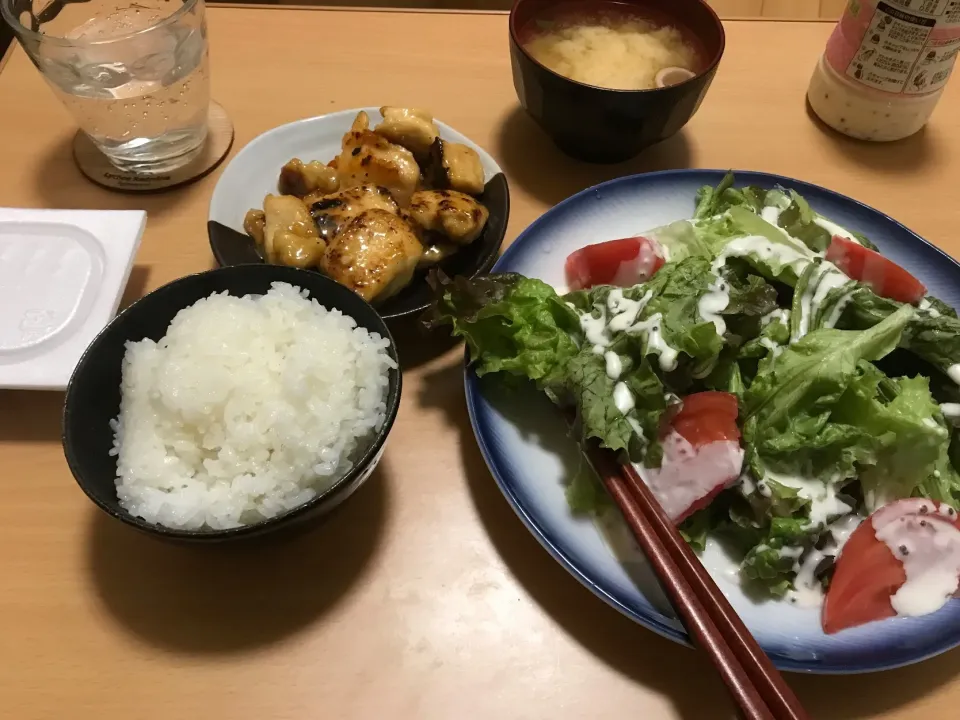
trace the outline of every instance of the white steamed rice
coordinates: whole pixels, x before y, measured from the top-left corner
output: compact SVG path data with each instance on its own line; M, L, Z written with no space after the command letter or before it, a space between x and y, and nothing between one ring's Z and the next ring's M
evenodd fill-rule
M111 423L115 433L113 454L118 457L117 492L123 509L148 521L177 529L219 529L235 527L270 518L306 502L341 478L384 421L388 372L397 366L387 353L388 341L335 310L327 310L294 285L275 283L265 296L237 297L216 293L179 312L158 344L149 339L127 343L122 372L122 397L119 417Z

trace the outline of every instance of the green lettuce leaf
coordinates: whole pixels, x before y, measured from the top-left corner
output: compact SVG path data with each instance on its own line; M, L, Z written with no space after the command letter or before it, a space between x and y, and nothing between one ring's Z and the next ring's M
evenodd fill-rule
M592 467L585 460L581 459L580 465L570 480L565 490L566 499L571 512L578 515L599 515L609 508L613 507L613 503Z
M775 517L770 521L765 539L752 548L746 555L741 566L740 575L751 585L760 587L774 597L783 597L793 586L793 580L796 575L796 566L801 554L814 546L822 532L820 528L812 527L804 517ZM783 552L787 547L793 552Z
M845 415L841 409L874 401L883 375L868 361L882 358L894 348L913 310L906 308L866 333L820 329L787 347L777 356L771 355L760 361L758 372L743 397L745 416L743 435L748 462L756 478L763 479L771 470L840 484L857 476L860 467L876 465L881 452L894 440L890 431L866 426L856 418Z
M777 227L769 223L761 217L742 207L737 206L729 209L726 216L737 234L724 240L723 246L714 248L718 258L726 259L733 257L742 258L760 275L768 280L780 281L792 287L805 268L818 257L801 242L793 239ZM767 242L760 245L754 238L761 238Z
M435 293L434 303L425 321L430 328L449 324L453 335L462 337L466 342L478 375L497 372L504 372L536 381L541 388L562 382L567 376L567 366L579 352L579 343L582 336L578 315L558 296L553 288L542 281L515 274L495 274L469 279L458 277L451 280L437 273L430 275Z
M862 245L868 249L879 252L879 248L866 236L861 233L854 231L847 230Z
M815 222L817 215L802 196L792 190L789 192L790 202L788 207L780 212L777 225L794 238L800 239L813 252L824 252L831 242L831 234Z
M696 227L694 223L688 220L682 220L645 232L646 236L657 241L665 250L669 262L678 262L690 256L698 256L706 258L712 258L714 253L713 247L717 240L708 232Z
M740 400L746 389L742 371L737 356L737 350L732 348L721 353L717 363L708 375L702 381L706 389L715 390L732 393Z
M790 337L795 341L803 337L809 330L810 317L809 308L804 306L810 304L809 297L815 289L810 287L815 284L815 278L818 272L818 262L811 262L804 269L798 278L794 288L790 317Z
M856 372L861 360L873 361L882 358L896 347L904 328L915 312L911 307L903 307L874 327L863 331L847 331L824 328L814 331L786 349L776 361L764 361L757 376L745 395L746 416L751 432L763 434L769 429L780 427L791 419L815 416L835 402L846 389Z
M941 451L933 468L919 484L919 495L936 500L949 503L955 507L960 503L960 473L957 469L956 459L960 448L960 434L954 429L948 442L941 445Z
M546 283L512 274L450 280L436 274L432 279L437 296L428 321L433 326L450 325L454 334L465 338L478 374L504 373L532 380L557 404L575 407L583 438L596 438L608 449L627 452L636 460L646 457L658 465L658 443L645 443L643 439L656 437L660 416L667 406L663 385L645 357L643 335L620 332L613 335L606 350L617 354L622 368L618 378L612 379L607 372L605 353L597 353L585 340L578 313ZM605 308L611 288L601 288L572 295L584 307ZM616 406L614 388L621 381L631 393L635 407L625 415ZM646 290L634 288L624 293L643 296ZM712 323L709 330L716 336Z
M760 212L766 203L767 190L753 186L733 187L735 179L733 172L728 172L716 187L708 186L701 187L697 194L694 218L699 219L718 215L724 213L732 207L744 207L755 213Z
M918 493L940 500L952 500L952 492L941 493L941 486L934 482L934 473L941 471L940 465L949 466L950 435L936 402L930 393L928 377L918 377L893 380L896 395L887 403L879 392L879 379L876 385L878 391L871 396L865 392L845 397L832 414L836 422L853 424L876 442L876 457L860 470L859 477L868 506L872 509L892 500L911 496ZM943 487L950 487L953 473L942 475Z
M927 298L936 312L917 311L905 328L901 339L900 346L935 366L945 373L954 365L960 362L960 320L953 309L935 298ZM902 303L878 296L866 287L858 287L849 301L837 326L860 329L873 327L903 307Z
M759 275L728 272L724 275L729 285L729 299L727 307L720 313L725 316L743 316L760 319L774 311L778 308L777 291Z
M714 516L715 514L710 506L695 513L684 521L678 528L681 535L695 551L701 552L705 549L708 536L717 524L717 520Z
M690 256L681 261L668 263L647 283L630 288L619 290L627 300L637 301L645 298L645 305L636 320L641 323L648 321L656 324L667 351L675 351L695 360L713 362L724 344L712 322L704 321L699 315L699 301L717 278L710 272L710 261L698 256ZM568 294L564 299L572 304L581 312L592 312L596 318L607 311L609 296L615 290L608 285ZM646 353L663 357L662 346L647 342ZM655 316L659 316L658 324Z
M607 374L604 356L594 353L591 348L586 348L570 361L566 378L562 385L552 387L553 392L559 394L562 386L563 395L575 402L584 438L597 438L602 445L613 450L626 450L634 460L641 460L646 449L644 438L655 438L661 415L667 406L663 385L647 359L642 356L639 340L635 337L623 336L610 348L621 357L623 370L616 381ZM614 398L614 387L619 382L623 382L631 393L635 404L634 408L625 415L617 408ZM637 425L642 429L643 438L636 431Z
M875 464L882 447L890 442L891 437L883 432L876 434L837 411L857 402L860 397L872 398L876 395L879 370L861 360L846 387L833 404L826 404L810 412L801 411L790 415L779 427L752 438L750 451L762 460L762 467L796 473L806 477L825 478L838 482L855 477L859 466Z
M699 312L699 301L708 291L715 278L711 274L709 261L700 257L691 257L683 261L663 267L644 287L653 294L643 314L646 319L658 313L662 316L662 334L667 345L695 359L703 360L714 359L719 353L723 343L713 323L702 319Z
M790 336L789 324L778 318L762 326L760 334L743 345L738 354L739 359L746 359L751 358L760 359L771 355L775 357L781 353L783 347L789 342Z
M946 303L932 296L928 296L925 298L934 312L933 314L939 313L939 314L955 318L958 316L957 311ZM929 308L926 312L930 312Z

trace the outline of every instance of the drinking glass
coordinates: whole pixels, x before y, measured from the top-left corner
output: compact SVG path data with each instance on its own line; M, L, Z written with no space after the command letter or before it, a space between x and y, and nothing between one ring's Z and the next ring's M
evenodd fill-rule
M200 153L206 138L209 101L209 68L204 0L0 0L2 15L14 29L25 51L83 130L115 167L125 171L145 175L165 174L188 163Z

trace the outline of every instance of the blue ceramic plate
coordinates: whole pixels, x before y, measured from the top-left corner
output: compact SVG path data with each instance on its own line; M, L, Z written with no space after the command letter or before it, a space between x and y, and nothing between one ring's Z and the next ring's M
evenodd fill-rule
M485 458L504 495L529 529L555 558L596 595L626 615L663 636L687 644L689 640L620 519L600 524L572 517L565 500L564 485L581 466L580 453L548 400L531 389L528 393L506 392L494 376L479 380L469 369L465 380L472 425ZM952 600L937 613L919 618L894 618L827 636L821 631L817 608L799 608L783 602L755 602L744 595L736 581L735 564L716 547L709 547L703 561L758 641L780 669L816 673L863 673L915 663L960 644L960 600ZM585 190L554 207L520 235L494 267L496 272L513 271L561 286L566 256L586 244L627 236L693 215L696 189L718 183L725 173L714 170L677 170L622 178ZM805 197L816 211L853 231L864 233L889 257L922 280L931 293L953 306L960 306L960 264L888 216L840 194L796 180L768 174L737 171L737 183L794 188Z

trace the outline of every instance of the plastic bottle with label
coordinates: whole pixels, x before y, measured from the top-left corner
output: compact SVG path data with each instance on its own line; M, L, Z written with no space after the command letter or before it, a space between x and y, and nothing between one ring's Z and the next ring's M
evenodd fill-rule
M823 122L840 132L855 138L876 141L898 140L914 134L926 124L942 94L960 49L960 0L850 0L840 21L835 28L813 74L807 95L811 108Z

